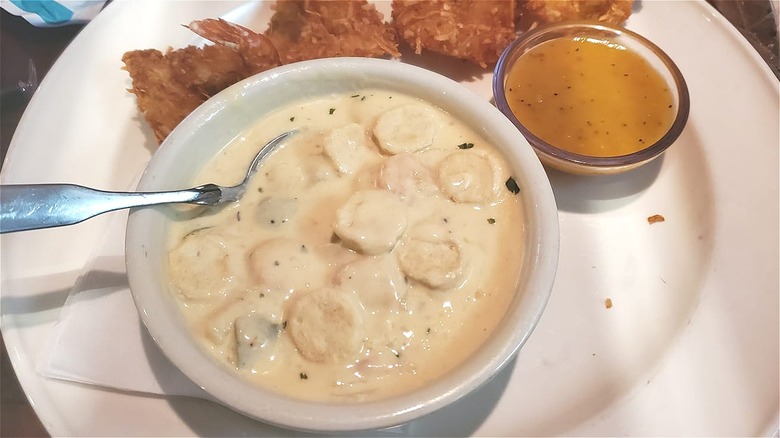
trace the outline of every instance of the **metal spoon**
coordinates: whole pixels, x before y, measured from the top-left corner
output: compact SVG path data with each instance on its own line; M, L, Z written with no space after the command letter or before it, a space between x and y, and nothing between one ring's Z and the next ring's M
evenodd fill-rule
M0 233L5 233L62 226L75 224L103 213L120 209L172 203L186 203L211 206L239 200L244 193L251 177L255 174L260 163L281 145L285 139L298 131L289 131L278 136L262 147L252 161L243 180L235 186L220 186L213 184L207 184L185 190L156 192L108 192L71 184L0 185Z

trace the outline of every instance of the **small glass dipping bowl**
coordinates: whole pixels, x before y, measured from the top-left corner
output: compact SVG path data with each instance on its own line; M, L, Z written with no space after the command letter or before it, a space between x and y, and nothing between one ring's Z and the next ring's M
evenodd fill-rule
M631 31L599 23L579 22L544 26L525 33L507 47L500 58L494 70L493 91L496 105L522 133L533 147L542 162L551 167L565 172L577 174L611 174L623 172L645 164L660 156L680 135L687 121L690 108L688 88L680 70L664 51L645 38ZM513 85L507 81L518 60L531 50L545 43L557 39L572 39L605 42L634 52L659 74L671 95L670 111L675 111L667 130L656 140L630 153L603 156L587 155L571 151L542 139L525 124L511 108L507 93ZM574 62L576 54L569 54L564 62ZM635 106L641 109L642 102ZM562 114L565 108L561 107Z

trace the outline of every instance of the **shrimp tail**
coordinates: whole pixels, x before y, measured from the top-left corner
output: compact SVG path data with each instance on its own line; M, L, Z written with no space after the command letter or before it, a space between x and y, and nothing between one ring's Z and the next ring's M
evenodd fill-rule
M279 54L273 44L266 36L257 33L243 26L220 19L205 19L191 22L186 27L203 38L236 51L244 60L251 69L257 71L262 71L281 64Z

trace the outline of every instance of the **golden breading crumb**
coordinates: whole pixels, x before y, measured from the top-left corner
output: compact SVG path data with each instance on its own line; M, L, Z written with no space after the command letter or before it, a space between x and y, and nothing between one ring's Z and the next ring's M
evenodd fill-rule
M613 305L612 299L610 298L606 298L605 301L605 308L607 309L611 309Z
M660 222L664 222L665 220L664 216L663 216L659 214L655 214L655 215L650 216L647 218L648 224L652 224Z

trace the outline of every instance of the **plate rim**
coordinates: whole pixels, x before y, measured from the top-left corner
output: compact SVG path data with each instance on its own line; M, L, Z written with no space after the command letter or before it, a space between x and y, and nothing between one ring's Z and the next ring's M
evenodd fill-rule
M34 400L28 389L37 386L43 386L32 382L37 379L43 379L34 371L34 367L27 369L18 347L24 344L20 339L16 330L6 330L7 324L3 323L2 331L4 341L9 352L9 358L28 399L49 433L56 435L72 435L67 426L67 421L62 417L53 416L52 411L47 409L47 398L39 394L35 395ZM703 0L696 0L697 5L703 8L703 12L709 15L715 23L733 39L740 44L740 48L751 56L754 64L754 70L759 70L764 78L777 85L777 82L769 67L743 36L721 15L710 5ZM100 27L94 23L109 22L109 10L113 14L118 14L121 6L128 5L130 1L117 0L113 2L96 19L86 27L66 49L52 67L49 75L57 74L68 55L75 50L76 42L80 44ZM3 175L7 175L9 165L13 166L18 154L16 142L18 136L16 132L11 141L3 170ZM29 124L30 114L34 111L26 111L19 124ZM36 93L29 107L37 108L36 99L43 99ZM3 313L1 318L3 322L14 316ZM767 425L768 428L776 428L778 423L776 418L773 425ZM89 390L101 391L101 389L89 387ZM44 78L42 86L46 85L48 79Z

